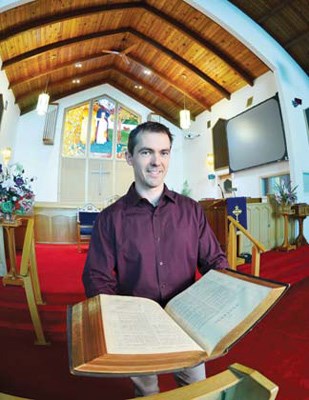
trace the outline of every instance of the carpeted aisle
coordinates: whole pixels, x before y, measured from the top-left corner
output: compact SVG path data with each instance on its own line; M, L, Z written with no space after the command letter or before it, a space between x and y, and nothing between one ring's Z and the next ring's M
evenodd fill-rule
M0 333L1 353L0 374L0 392L13 394L39 400L76 400L94 397L103 399L122 400L133 397L133 389L129 378L102 378L76 377L69 373L66 337L66 309L68 304L73 304L85 298L81 281L81 274L87 253L78 254L76 246L54 245L37 245L36 249L41 288L46 305L39 307L46 337L52 342L50 346L34 346L34 335L23 289L19 287L4 287L0 283ZM262 255L261 276L268 278L293 283L288 293L262 321L225 356L207 363L208 377L224 370L232 363L239 362L258 370L280 386L278 400L309 400L309 370L308 366L309 336L308 306L309 302L309 245L289 253L268 252ZM171 374L160 376L161 391L165 391L175 387ZM242 266L242 270L248 270L248 266Z

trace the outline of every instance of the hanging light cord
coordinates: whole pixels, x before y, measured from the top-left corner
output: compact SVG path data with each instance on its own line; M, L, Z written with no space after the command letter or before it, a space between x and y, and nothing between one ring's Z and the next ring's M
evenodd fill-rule
M44 93L47 93L48 83L49 85L50 76L48 76L46 83L46 85Z

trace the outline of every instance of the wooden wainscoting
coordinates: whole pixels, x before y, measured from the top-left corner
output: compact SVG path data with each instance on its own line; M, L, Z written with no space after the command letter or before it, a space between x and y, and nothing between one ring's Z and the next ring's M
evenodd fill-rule
M39 203L34 206L35 229L35 239L37 243L59 243L68 244L77 242L77 232L76 228L77 220L77 209L82 205L64 205L57 203Z
M247 229L252 236L258 241L262 243L266 250L277 248L284 242L284 219L269 202L262 202L261 199L247 198ZM211 199L207 200L201 200L200 203L204 210L210 224L220 243L223 250L227 252L228 234L228 226L226 204L225 199ZM246 237L241 237L239 244L239 253L245 252L250 254L252 245ZM292 217L289 221L289 241L292 242L295 240L295 222Z
M267 202L262 203L247 203L247 228L251 235L265 246L266 250L274 249L282 245L284 238L284 220L282 216L274 210L273 206ZM291 243L295 240L295 221L291 218L289 222L289 239ZM248 239L244 237L242 241L242 247L240 251L243 252L251 253L251 247L252 245Z
M72 244L77 242L77 231L76 227L77 221L77 209L83 205L75 204L70 205L57 203L36 203L34 209L34 216L35 222L34 226L35 232L35 241L38 243L55 243ZM263 244L267 250L276 248L282 244L284 240L284 221L282 216L275 212L272 206L267 202L248 202L247 207L247 216L248 230L254 238ZM21 248L24 235L24 227L21 226L16 233L16 247ZM292 243L295 238L295 220L291 217L289 229L289 238ZM251 252L251 243L244 237L241 244L241 252ZM221 228L226 225L219 224ZM99 204L94 206L101 208Z

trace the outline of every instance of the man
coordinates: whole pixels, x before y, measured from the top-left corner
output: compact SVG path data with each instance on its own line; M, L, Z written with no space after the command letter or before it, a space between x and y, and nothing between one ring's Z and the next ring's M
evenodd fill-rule
M126 158L128 164L133 167L135 180L126 195L100 213L96 221L86 262L83 277L86 294L89 297L102 293L138 296L153 299L163 306L173 297L195 282L196 265L202 274L213 268L222 268L229 267L226 258L206 219L203 210L198 203L191 199L169 190L163 182L168 170L172 141L172 136L168 128L159 123L146 122L133 129L129 136ZM159 392L157 375L149 375L140 377L132 377L135 387L135 396L144 396ZM205 368L203 364L175 374L176 382L182 386L205 378Z

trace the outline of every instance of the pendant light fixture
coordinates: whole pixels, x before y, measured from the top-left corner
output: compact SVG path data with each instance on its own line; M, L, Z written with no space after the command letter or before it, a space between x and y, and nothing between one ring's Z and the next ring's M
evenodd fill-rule
M185 92L184 95L184 106L183 110L180 111L180 127L183 129L189 129L189 128L191 124L190 111L186 109L185 98ZM187 75L186 74L182 74L181 76L184 81L187 79Z
M183 129L189 129L189 128L191 124L190 112L187 108L186 110L185 99L185 94L184 97L184 109L180 111L180 127Z
M48 79L47 81L45 91L43 92L39 95L36 110L38 114L38 115L42 116L46 114L48 109L50 96L49 95L47 92L48 83Z

